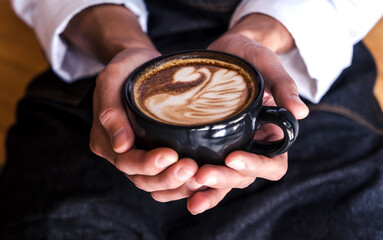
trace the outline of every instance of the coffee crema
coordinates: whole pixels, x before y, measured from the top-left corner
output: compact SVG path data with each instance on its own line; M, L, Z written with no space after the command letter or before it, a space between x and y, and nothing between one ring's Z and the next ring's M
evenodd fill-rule
M249 73L237 65L218 60L202 58L193 58L189 59L175 59L162 62L156 66L146 70L139 75L134 84L133 93L135 104L145 115L160 122L175 125L188 126L205 125L224 120L233 116L239 113L251 104L255 98L259 90Z

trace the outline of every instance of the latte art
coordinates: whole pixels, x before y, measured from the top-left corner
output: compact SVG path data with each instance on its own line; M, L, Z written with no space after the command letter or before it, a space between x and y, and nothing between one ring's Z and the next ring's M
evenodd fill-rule
M135 83L134 93L136 104L143 113L156 120L161 122L178 125L201 125L216 122L230 117L238 113L248 106L254 97L254 84L246 73L239 68L223 62L212 64L211 60L195 59L182 60L182 64L170 62L160 69L155 69L145 74Z

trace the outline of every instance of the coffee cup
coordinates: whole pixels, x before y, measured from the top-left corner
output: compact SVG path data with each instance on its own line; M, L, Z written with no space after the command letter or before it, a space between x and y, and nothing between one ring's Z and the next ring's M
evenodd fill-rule
M262 105L264 90L264 81L258 70L248 62L236 56L222 52L203 50L193 50L164 55L151 60L138 67L126 80L123 90L123 97L129 120L135 134L135 147L149 150L160 147L168 147L173 149L182 157L189 157L195 160L199 165L208 164L224 164L225 157L231 152L238 150L242 150L271 157L286 152L298 135L298 122L290 112L283 108ZM281 140L270 142L255 141L253 137L256 131L260 129L262 125L271 123L277 125L282 129L284 136Z

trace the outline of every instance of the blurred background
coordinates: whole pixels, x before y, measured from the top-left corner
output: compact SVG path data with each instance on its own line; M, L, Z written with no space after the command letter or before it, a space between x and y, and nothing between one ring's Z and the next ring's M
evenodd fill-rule
M18 19L11 9L10 4L8 0L0 0L0 169L5 160L5 138L7 130L15 121L15 111L18 100L22 97L25 88L29 81L37 74L45 70L48 66L41 51L38 43L31 29ZM383 104L383 18L369 34L364 40L365 43L372 53L377 62L378 68L378 80L375 87L375 93L382 108ZM22 151L22 146L19 147Z

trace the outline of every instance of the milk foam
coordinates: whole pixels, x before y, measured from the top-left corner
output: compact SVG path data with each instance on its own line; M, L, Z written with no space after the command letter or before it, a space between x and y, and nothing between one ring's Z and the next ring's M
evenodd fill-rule
M199 125L206 124L222 120L236 113L244 108L244 104L248 102L250 96L248 83L241 74L237 71L220 67L210 66L191 65L180 67L174 72L169 77L166 89L172 89L172 91L159 91L149 94L142 99L140 108L148 115L159 121L179 125ZM189 87L177 91L170 87L177 84L182 84Z

